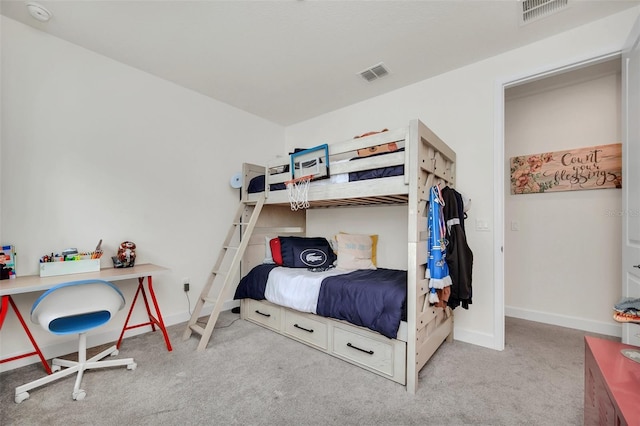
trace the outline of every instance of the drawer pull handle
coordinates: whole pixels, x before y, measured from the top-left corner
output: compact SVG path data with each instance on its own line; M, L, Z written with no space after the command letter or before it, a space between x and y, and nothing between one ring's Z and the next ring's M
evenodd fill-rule
M347 346L362 352L366 353L370 355L373 355L374 353L374 351L370 350L365 350L351 344L352 343L347 343Z
M309 329L302 327L297 324L294 324L294 327L308 332L311 333L315 332L314 331L313 329Z
M638 268L640 268L640 264L636 265L633 265L633 267Z
M272 316L270 314L266 314L259 311L260 310L255 310L256 313L263 316L268 317Z

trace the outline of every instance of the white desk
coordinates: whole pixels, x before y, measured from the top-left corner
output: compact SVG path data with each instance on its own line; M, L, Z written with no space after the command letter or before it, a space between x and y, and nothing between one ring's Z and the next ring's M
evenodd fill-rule
M167 268L152 264L141 264L128 268L106 268L95 272L47 277L31 276L24 276L11 280L0 280L0 294L1 298L0 315L0 330L7 314L9 305L13 308L22 326L34 347L34 351L4 359L0 359L0 363L7 362L35 355L39 356L47 373L51 373L50 368L11 296L17 294L45 291L60 283L80 280L95 279L105 280L110 282L132 279L138 279L138 287L133 300L126 320L116 346L120 348L124 333L128 330L149 325L154 332L157 327L162 331L168 351L173 351L153 288L152 276L168 272ZM129 321L139 295L141 295L150 321L129 326ZM156 314L152 313L144 284L145 277L149 294Z

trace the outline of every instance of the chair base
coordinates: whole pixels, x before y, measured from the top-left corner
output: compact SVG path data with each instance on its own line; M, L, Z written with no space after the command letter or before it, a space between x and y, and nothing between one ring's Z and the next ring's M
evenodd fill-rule
M122 366L126 366L128 370L135 370L137 366L133 358L99 361L108 356L116 356L119 352L115 345L86 360L86 334L80 333L78 357L78 361L73 361L56 358L52 360L52 374L15 388L15 402L20 403L29 398L29 390L36 388L70 375L76 373L77 375L72 395L74 400L82 400L86 396L86 392L80 388L83 375L85 370L103 368Z

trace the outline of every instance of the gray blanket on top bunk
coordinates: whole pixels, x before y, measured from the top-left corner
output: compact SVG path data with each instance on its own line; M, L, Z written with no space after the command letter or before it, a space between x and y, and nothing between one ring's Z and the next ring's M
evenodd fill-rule
M347 321L358 326L366 327L390 338L396 338L400 322L406 319L406 294L407 272L400 270L379 268L375 270L358 270L324 278L321 284L317 305L317 314L323 316ZM257 300L265 300L265 290L269 274L277 266L272 264L262 264L253 268L240 282L236 290L234 299L251 298Z

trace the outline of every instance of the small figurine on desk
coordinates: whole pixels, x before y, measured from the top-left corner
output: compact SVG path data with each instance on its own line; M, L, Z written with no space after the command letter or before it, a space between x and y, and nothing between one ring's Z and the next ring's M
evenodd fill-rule
M113 256L112 259L114 264L114 268L134 267L136 253L135 255L136 244L130 241L125 241L120 244L117 254L117 256Z
M11 270L10 268L6 268L7 257L4 252L0 252L0 280L5 279L9 279L10 272Z
M14 258L15 254L12 246L2 246L2 251L0 251L0 280L12 279L16 278L15 269L15 263ZM5 254L5 249L7 251Z

